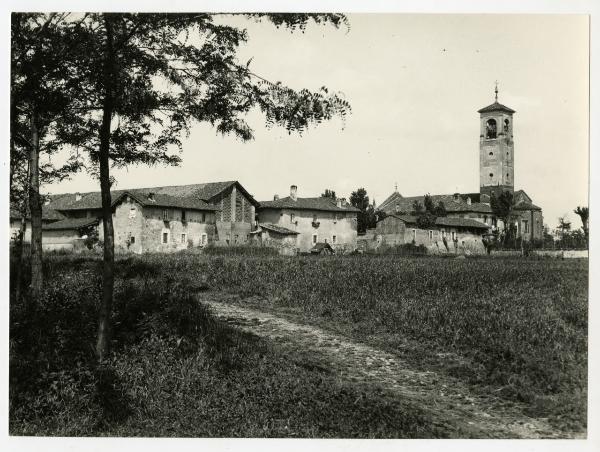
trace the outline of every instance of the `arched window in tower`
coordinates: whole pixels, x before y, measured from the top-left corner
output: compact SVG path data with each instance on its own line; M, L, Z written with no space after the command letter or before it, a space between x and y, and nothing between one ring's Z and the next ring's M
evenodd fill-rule
M486 139L495 139L497 136L497 125L495 119L489 119L486 123Z
M504 133L508 133L509 131L509 121L510 120L506 119L504 121Z

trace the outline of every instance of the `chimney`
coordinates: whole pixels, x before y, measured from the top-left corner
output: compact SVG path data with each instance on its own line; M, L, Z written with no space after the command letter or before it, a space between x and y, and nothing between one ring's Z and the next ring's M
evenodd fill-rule
M342 200L341 198L337 198L336 201L336 206L339 208L343 207L342 206Z
M153 192L149 192L148 195L148 200L153 201L155 201L155 193Z
M279 196L280 195L276 194L273 196L273 200L275 201L279 200Z
M295 201L297 200L297 186L295 185L291 185L290 190L290 198Z
M346 198L341 198L341 205L342 207L346 206L347 202L346 203Z
M471 201L472 202L470 197L467 197L467 204L470 205L471 205Z
M78 192L76 193L75 194L75 201L80 201L82 199L82 195Z

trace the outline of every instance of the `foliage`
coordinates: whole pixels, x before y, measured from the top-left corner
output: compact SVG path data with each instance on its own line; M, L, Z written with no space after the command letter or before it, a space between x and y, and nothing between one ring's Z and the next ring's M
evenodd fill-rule
M364 188L360 188L351 193L350 200L351 205L359 209L357 231L360 233L364 233L369 228L374 228L378 220L374 206L369 203L369 197L366 190Z
M325 189L325 190L321 195L321 197L330 198L335 200L336 198L336 194L334 190L329 189Z
M411 214L417 216L417 225L424 230L435 226L436 222L438 216L446 216L446 210L442 201L439 201L436 207L430 195L426 193L423 204L416 199L413 203L413 210Z
M29 311L26 304L11 302L10 349L10 411L9 428L12 435L76 436L209 437L360 437L366 438L465 437L465 432L438 425L409 402L392 397L373 387L342 381L317 357L258 339L214 318L194 296L196 273L186 276L186 270L199 256L178 254L171 256L152 256L148 259L130 258L118 261L114 317L116 346L104 365L96 365L92 344L100 282L99 259L79 256L48 256L45 262L47 287L37 311Z
M274 256L278 255L278 250L275 248L267 246L249 245L221 246L214 245L205 247L203 251L205 254L213 256Z
M456 353L465 358L459 367L461 376L484 391L493 390L507 399L524 401L539 411L538 416L552 416L560 411L563 420L585 425L585 396L587 368L587 261L510 258L499 259L477 258L459 260L430 257L405 259L390 255L363 255L344 257L333 256L320 259L273 257L266 258L235 257L188 261L178 258L146 257L168 267L175 266L184 274L206 274L210 285L238 294L242 300L257 296L266 301L258 303L263 308L275 307L299 309L306 321L323 322L326 327L362 341L371 342L418 365L428 356L432 357L427 364L435 365L438 353ZM406 340L420 344L415 355L403 355L403 345ZM328 275L327 284L323 284L323 275ZM459 372L442 367L440 371Z
M513 194L509 191L504 191L498 197L494 191L490 198L490 206L493 213L497 218L501 219L504 225L503 238L502 236L503 242L507 239L514 237L516 232L512 223L514 199Z

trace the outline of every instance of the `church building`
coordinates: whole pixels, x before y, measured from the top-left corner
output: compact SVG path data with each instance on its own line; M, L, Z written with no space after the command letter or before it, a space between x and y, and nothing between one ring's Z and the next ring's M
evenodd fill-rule
M473 219L488 225L492 230L503 229L503 225L495 216L490 205L491 195L499 196L502 192L508 191L513 194L513 220L518 235L527 241L543 239L543 220L542 209L535 204L523 189L515 191L513 119L514 110L498 102L498 89L496 85L494 103L478 110L480 117L479 157L480 181L479 192L431 195L434 206L440 202L444 204L448 217L453 217ZM404 197L396 190L378 208L389 215L410 214L413 209L413 203L417 201L424 205L424 196Z

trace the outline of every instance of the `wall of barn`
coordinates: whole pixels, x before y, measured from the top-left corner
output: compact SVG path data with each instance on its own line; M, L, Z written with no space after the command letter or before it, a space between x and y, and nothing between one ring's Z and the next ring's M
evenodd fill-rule
M216 214L216 230L215 243L219 245L229 245L246 244L249 239L249 234L252 229L255 215L255 207L245 195L235 185L211 200L211 203L222 210Z

